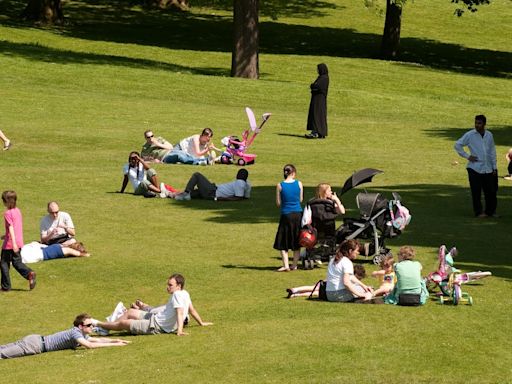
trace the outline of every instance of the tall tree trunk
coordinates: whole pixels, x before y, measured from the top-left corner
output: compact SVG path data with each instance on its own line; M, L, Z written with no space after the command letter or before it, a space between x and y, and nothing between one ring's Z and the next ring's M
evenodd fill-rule
M255 79L259 78L259 58L258 54L259 46L259 23L258 19L259 7L259 0L234 0L233 25L234 23L234 44L232 53L231 76Z
M402 11L402 4L397 4L397 0L386 0L386 14L385 23L381 46L381 57L385 59L393 59L397 57L399 52L400 40L401 19Z
M61 0L28 0L28 3L21 15L24 19L37 22L43 24L62 24L64 20L64 16L63 14Z

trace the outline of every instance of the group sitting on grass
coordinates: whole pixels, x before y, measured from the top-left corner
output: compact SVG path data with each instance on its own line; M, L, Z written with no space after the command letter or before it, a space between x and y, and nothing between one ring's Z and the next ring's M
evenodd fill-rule
M393 256L385 257L381 263L381 270L375 272L371 275L379 278L382 285L376 290L360 281L364 276L364 267L362 270L359 265L354 266L352 262L359 254L360 245L357 240L344 240L340 245L335 256L331 258L328 265L325 288L326 300L336 302L361 302L384 303L406 305L424 305L429 295L421 275L421 263L414 261L415 253L413 248L409 246L401 247L398 253L399 263L393 264ZM319 284L312 286L303 286L287 289L288 298L308 296L319 297ZM360 271L356 274L356 266Z
M142 158L147 161L161 162L168 164L174 164L178 163L192 165L214 165L216 158L215 150L221 151L210 142L214 132L209 128L204 128L200 134L190 136L179 141L179 143L173 146L171 143L162 137L155 137L152 131L148 130L143 133L146 141L142 147L141 154Z

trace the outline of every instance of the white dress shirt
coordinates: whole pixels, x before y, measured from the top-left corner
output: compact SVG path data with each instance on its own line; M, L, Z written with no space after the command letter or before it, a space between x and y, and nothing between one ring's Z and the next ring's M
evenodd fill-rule
M460 139L456 141L454 148L461 157L468 159L470 155L477 158L475 162L468 161L467 168L470 168L480 174L491 173L497 169L496 151L493 136L489 131L485 130L483 137L476 129L472 129L464 134ZM469 148L470 154L467 153L463 148L467 146Z

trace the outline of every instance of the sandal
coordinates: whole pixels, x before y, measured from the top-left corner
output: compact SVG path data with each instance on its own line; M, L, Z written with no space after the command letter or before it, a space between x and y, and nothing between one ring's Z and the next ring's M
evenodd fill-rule
M298 267L297 266L293 266L289 268L290 271L294 271L297 270Z

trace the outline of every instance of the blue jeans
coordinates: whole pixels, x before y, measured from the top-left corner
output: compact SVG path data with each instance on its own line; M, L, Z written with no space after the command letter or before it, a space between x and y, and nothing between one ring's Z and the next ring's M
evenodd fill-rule
M174 149L162 158L163 163L171 164L180 163L192 165L196 165L205 160L194 157L188 153L184 151L178 149L174 150Z

